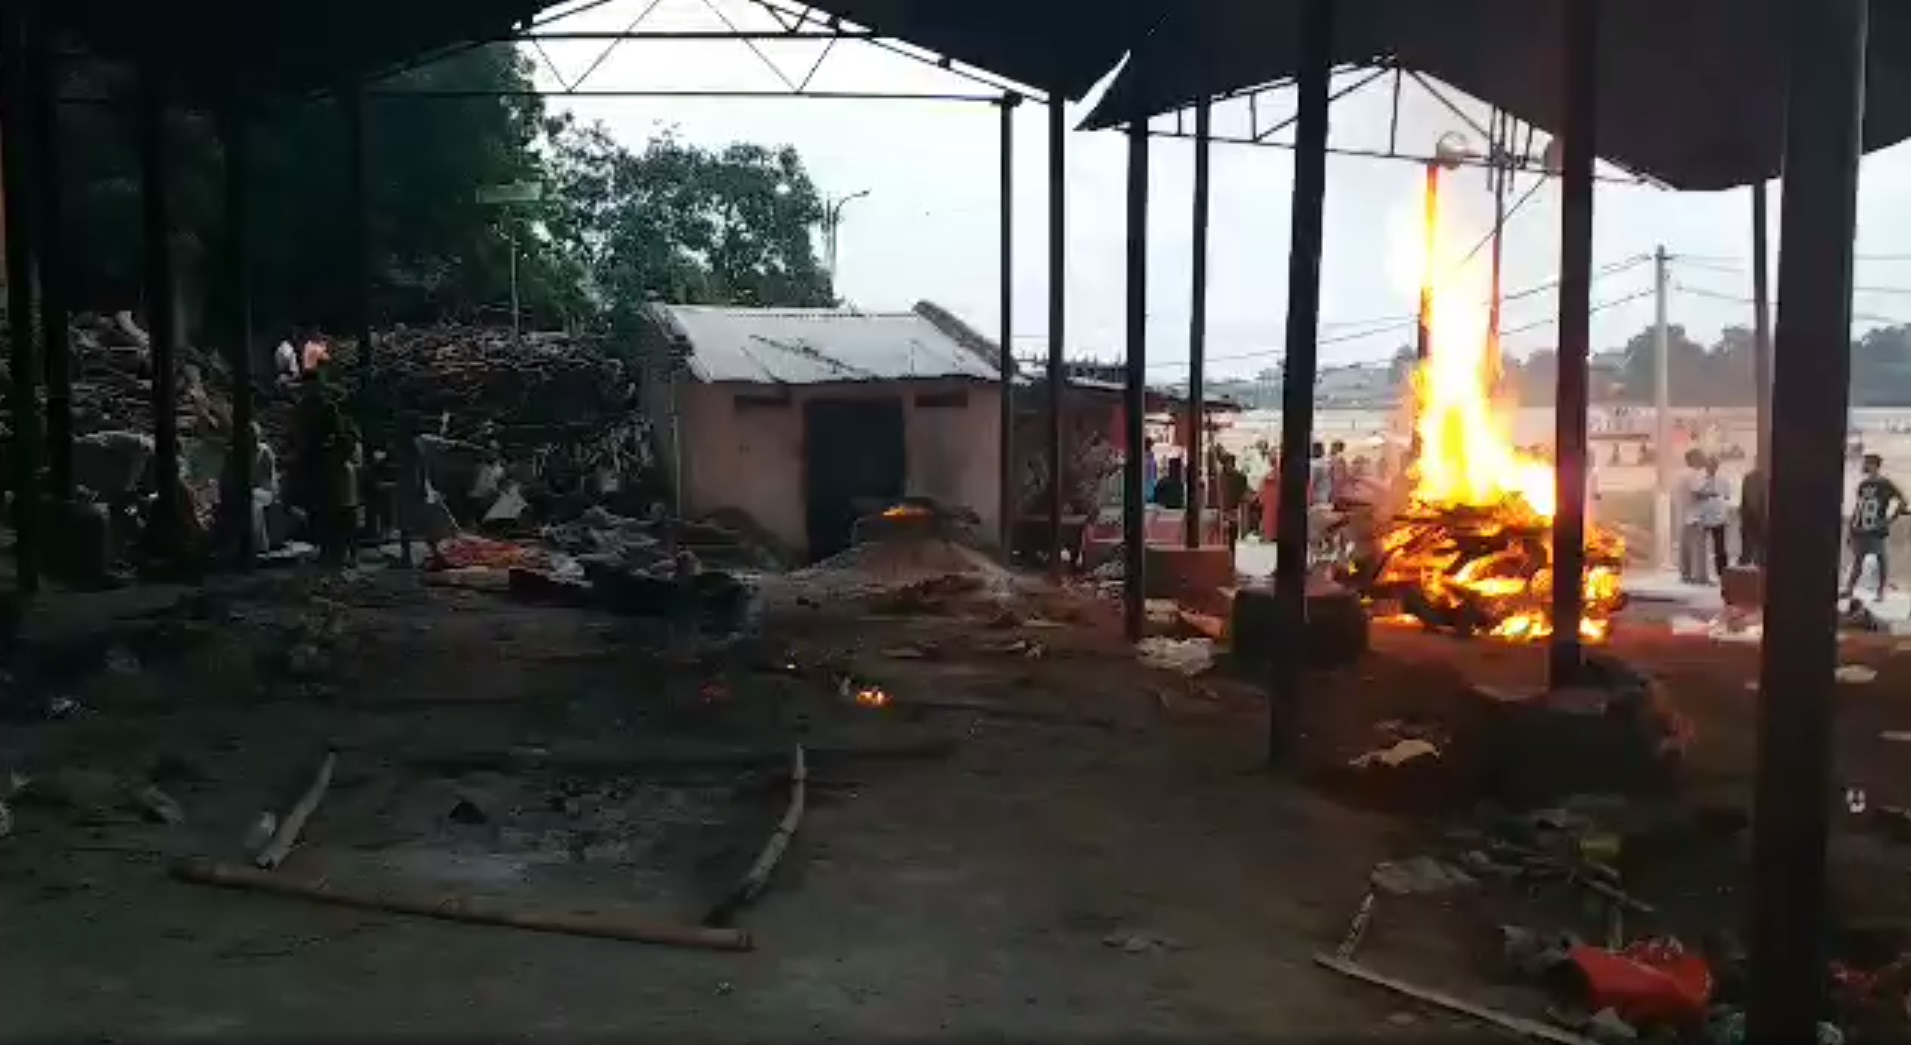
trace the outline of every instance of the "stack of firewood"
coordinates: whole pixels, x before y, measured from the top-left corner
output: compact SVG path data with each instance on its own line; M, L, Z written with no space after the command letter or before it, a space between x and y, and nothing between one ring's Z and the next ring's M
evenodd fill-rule
M112 316L78 315L69 328L69 354L75 434L120 430L150 433L153 429L152 396L153 370L148 336L127 313ZM209 435L224 429L230 410L224 390L223 366L195 347L183 346L176 355L175 401L182 435ZM0 328L0 394L10 391L11 377L6 331ZM5 405L0 403L0 416L5 416Z
M506 329L448 324L428 327L400 327L377 335L369 367L361 366L355 344L337 345L332 356L343 381L360 387L383 408L405 415L414 429L482 443L497 442L508 453L588 439L603 430L626 422L637 406L635 373L595 339L556 333L513 334Z

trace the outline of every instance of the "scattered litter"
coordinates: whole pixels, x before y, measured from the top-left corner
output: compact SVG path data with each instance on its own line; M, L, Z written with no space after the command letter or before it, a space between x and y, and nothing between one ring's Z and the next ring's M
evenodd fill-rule
M1318 954L1313 957L1316 964L1345 977L1359 980L1454 1014L1465 1016L1530 1039L1562 1045L1587 1045L1591 1038L1529 1019L1381 974L1351 961L1331 956Z
M246 851L255 852L262 848L270 841L278 826L278 817L273 811L263 811L252 822L243 839L243 845Z
M1714 1009L1705 1027L1706 1040L1713 1045L1743 1045L1746 1039L1746 1014L1741 1008L1721 1006ZM1816 1032L1816 1045L1843 1045L1845 1040L1843 1032L1836 1026L1820 1020Z
M47 702L46 717L49 721L58 721L75 715L85 710L83 706L76 700L70 697L62 696L57 696L52 698Z
M1638 1040L1639 1032L1611 1007L1600 1009L1589 1017L1577 1028L1595 1041L1612 1045Z
M1685 1030L1703 1025L1714 986L1712 970L1702 955L1689 951L1676 939L1656 938L1639 941L1619 952L1587 946L1574 947L1567 956L1585 983L1589 1004L1597 1009L1611 1009L1628 1024L1647 1027L1668 1026Z
M1119 949L1128 954L1137 954L1160 950L1184 950L1184 944L1175 939L1146 932L1117 932L1104 937L1103 945Z
M1215 653L1214 643L1206 638L1175 639L1163 637L1149 637L1136 644L1137 657L1145 666L1174 672L1190 677L1202 674L1212 666Z
M1878 674L1876 670L1865 665L1852 664L1841 666L1835 670L1834 677L1838 682L1852 684L1865 684L1874 681Z
M1395 768L1412 761L1427 757L1440 757L1440 750L1431 743L1422 739L1402 739L1385 748L1369 752L1350 760L1349 765L1355 768L1364 769L1376 765L1383 765L1389 768Z
M178 825L185 821L185 813L177 801L154 785L149 783L131 788L129 796L133 803L149 820L169 825Z
M1374 888L1394 896L1440 893L1476 885L1476 880L1461 870L1428 856L1418 856L1406 860L1383 862L1376 865L1370 875L1370 881Z
M1502 925L1503 954L1510 967L1524 976L1538 979L1567 964L1571 950L1581 944L1572 934L1564 932L1542 933L1515 925Z
M115 645L106 652L104 662L106 670L114 674L125 675L137 674L140 670L141 666L137 656L123 646Z
M1672 634L1687 636L1703 636L1716 641L1755 643L1762 641L1763 627L1760 621L1741 621L1734 617L1702 618L1689 615L1680 615L1671 619L1668 626Z

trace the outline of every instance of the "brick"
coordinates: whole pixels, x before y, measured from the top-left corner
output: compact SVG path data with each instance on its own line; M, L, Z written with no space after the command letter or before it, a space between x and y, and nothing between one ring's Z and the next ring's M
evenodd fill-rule
M1201 600L1235 584L1236 578L1233 549L1223 545L1193 548L1151 545L1144 549L1146 595L1151 598L1188 599Z
M1326 670L1357 661L1369 648L1369 617L1357 594L1332 583L1316 580L1309 585L1303 646L1306 665ZM1271 664L1280 653L1281 641L1278 615L1272 586L1264 584L1241 588L1235 595L1231 624L1233 655L1251 664Z
M1722 597L1727 606L1742 609L1757 609L1763 606L1763 589L1762 568L1754 565L1739 565L1726 568L1722 578Z

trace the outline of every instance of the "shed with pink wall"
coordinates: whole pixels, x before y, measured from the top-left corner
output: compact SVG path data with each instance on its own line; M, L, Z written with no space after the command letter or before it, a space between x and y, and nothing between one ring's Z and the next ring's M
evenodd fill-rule
M813 469L841 468L844 462L815 459L807 440L812 403L889 401L901 409L902 493L971 509L979 516L978 536L985 540L999 531L1000 390L995 347L944 311L926 304L911 312L870 314L835 310L753 309L652 305L653 336L645 351L672 364L647 368L646 404L661 436L663 458L673 471L682 514L697 518L722 509L740 510L787 547L806 554L812 544L809 497Z

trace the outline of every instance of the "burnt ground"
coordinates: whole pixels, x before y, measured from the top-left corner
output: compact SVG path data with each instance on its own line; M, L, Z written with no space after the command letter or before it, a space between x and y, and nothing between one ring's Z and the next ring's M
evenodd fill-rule
M1198 683L1138 666L1105 609L1049 595L1015 617L955 604L884 614L842 598L771 614L762 639L689 664L649 625L418 584L401 574L348 578L272 577L70 640L48 687L78 705L0 732L0 761L32 782L14 801L15 833L0 844L0 946L9 985L0 1025L5 1038L361 1033L602 1034L660 1031L728 1039L1025 1033L1088 1039L1207 1036L1400 1038L1471 1026L1313 967L1310 956L1339 942L1375 860L1431 851L1475 818L1456 807L1409 817L1368 808L1263 770L1265 723L1252 686L1211 676ZM340 752L335 785L282 874L562 910L629 911L694 923L751 862L785 805L781 752L800 737L813 752L807 815L769 890L737 919L758 943L752 954L713 953L440 922L175 883L164 872L175 855L245 859L247 832L262 810L287 808L328 745ZM1494 922L1571 923L1578 897L1482 891L1383 904L1361 958L1391 974L1538 1015L1545 1004L1531 987L1494 976ZM1383 630L1369 660L1323 681L1312 721L1318 752L1357 751L1377 719L1456 700L1461 675L1514 683L1537 670L1537 653ZM1748 804L1755 649L1639 632L1615 646L1661 679L1697 729L1685 777L1687 802ZM1841 692L1840 771L1881 801L1911 803L1888 728L1911 728L1911 660L1876 644L1852 655L1880 667L1877 681ZM1726 838L1628 884L1660 905L1671 928L1693 934L1732 914L1740 842ZM1852 914L1903 916L1905 854L1857 818L1840 820L1835 895ZM126 811L121 780L149 778L180 802L187 819L170 827ZM845 757L846 747L947 740L939 755ZM686 763L684 751L767 751L758 768ZM891 698L875 709L842 694L838 673ZM663 748L678 753L671 764L617 766Z

